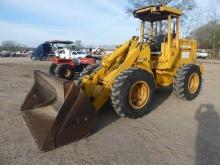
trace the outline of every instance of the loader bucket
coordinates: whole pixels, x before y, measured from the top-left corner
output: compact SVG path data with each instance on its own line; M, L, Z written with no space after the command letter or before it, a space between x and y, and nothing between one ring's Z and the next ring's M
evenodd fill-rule
M69 143L80 139L89 135L95 126L97 118L97 114L91 103L89 99L82 89L78 87L72 82L51 76L39 71L34 71L34 76L35 82L31 90L27 96L21 108L21 113L31 133L39 147L43 151L48 151Z

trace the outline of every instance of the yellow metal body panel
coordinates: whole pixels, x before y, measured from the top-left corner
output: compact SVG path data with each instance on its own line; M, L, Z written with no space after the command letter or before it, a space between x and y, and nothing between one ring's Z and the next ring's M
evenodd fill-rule
M177 40L173 39L170 49L168 43L162 43L161 48L161 55L152 57L151 65L153 70L156 70L156 75L157 85L160 86L169 86L173 84L173 78L176 74L176 72L182 65L189 64L194 64L196 59L197 42L194 40L182 40L184 39ZM178 44L175 43L178 42Z

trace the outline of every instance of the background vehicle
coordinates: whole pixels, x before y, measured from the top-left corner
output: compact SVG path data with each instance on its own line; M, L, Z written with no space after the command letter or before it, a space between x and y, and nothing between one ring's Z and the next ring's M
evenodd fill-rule
M11 51L1 51L0 55L2 56L0 57L10 57L11 53Z
M81 51L72 51L72 56L70 56L74 59L77 58L75 59L80 58L87 58L85 57L89 56L89 54Z
M54 76L55 76L69 80L72 80L74 77L77 72L78 74L83 71L83 69L87 67L89 65L97 63L95 62L97 61L93 58L80 58L72 60L70 59L55 58L51 60L52 62L51 66L50 64L49 73Z
M208 58L208 53L207 53L203 51L197 51L197 58L201 58L204 59Z
M50 43L48 42L44 42L46 43L41 44L34 50L32 55L31 58L33 60L47 60L49 54L53 54L53 49Z
M47 151L80 139L87 136L93 130L96 125L97 117L97 112L101 110L105 103L111 102L116 113L121 117L138 118L150 112L150 106L153 96L155 88L166 87L173 87L174 93L180 98L187 100L193 100L198 96L201 88L201 78L203 67L195 64L196 56L197 42L194 40L180 38L179 19L182 13L180 10L166 6L149 6L134 11L134 16L142 21L140 37L133 37L122 45L118 46L116 50L111 54L102 59L100 66L92 71L92 73L83 76L79 86L72 82L53 77L39 71L35 71L35 84L21 107L22 114L36 141L42 150ZM164 32L157 32L160 20L167 24Z
M60 49L56 51L55 52L56 57L62 58L65 59L74 59L81 58L85 58L90 55L81 51L74 51L70 49L64 48L62 49Z
M71 41L64 41L54 40L52 41L47 41L44 43L39 45L34 51L31 57L32 60L43 60L48 58L49 57L54 57L52 56L60 57L60 54L62 54L62 49L65 49L70 50L64 47L67 47L67 45L70 45L74 43Z
M16 52L11 52L10 55L10 57L16 57L16 55L17 57Z

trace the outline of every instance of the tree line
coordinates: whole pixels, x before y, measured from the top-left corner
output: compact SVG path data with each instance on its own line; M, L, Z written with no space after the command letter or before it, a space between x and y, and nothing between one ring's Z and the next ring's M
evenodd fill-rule
M2 41L1 45L0 46L0 51L15 51L13 52L18 51L29 50L33 48L29 48L24 45L21 44L15 41L9 40L5 41Z

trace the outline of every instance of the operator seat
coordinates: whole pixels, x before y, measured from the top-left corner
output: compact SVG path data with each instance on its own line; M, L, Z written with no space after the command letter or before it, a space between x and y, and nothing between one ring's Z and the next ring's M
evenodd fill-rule
M160 55L161 53L161 44L165 41L166 37L166 35L162 34L157 36L156 35L155 43L151 46L152 54L153 55Z

